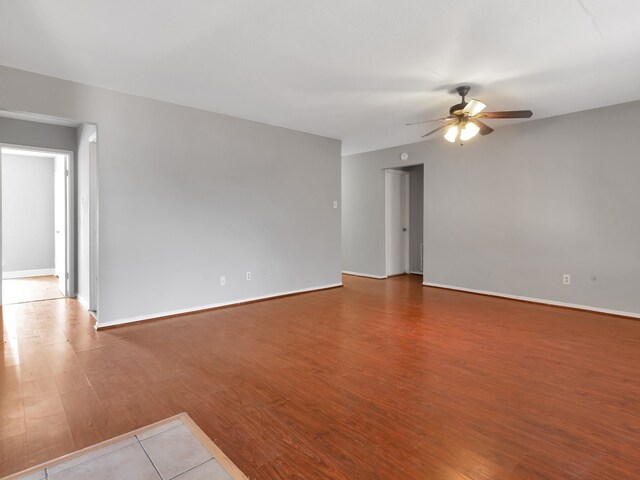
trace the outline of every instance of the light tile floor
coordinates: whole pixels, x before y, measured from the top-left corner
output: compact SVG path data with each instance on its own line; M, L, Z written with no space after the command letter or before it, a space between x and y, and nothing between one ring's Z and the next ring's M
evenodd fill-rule
M18 478L18 480L79 480L83 479L100 480L205 480L233 480L229 474L184 424L180 419L176 419L115 443Z

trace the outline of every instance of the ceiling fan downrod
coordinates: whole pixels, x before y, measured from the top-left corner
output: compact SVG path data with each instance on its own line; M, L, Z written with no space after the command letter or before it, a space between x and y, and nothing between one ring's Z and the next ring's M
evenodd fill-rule
M462 102L460 103L465 104L466 102L466 96L467 96L469 92L471 87L466 85L455 87L458 93L462 98Z

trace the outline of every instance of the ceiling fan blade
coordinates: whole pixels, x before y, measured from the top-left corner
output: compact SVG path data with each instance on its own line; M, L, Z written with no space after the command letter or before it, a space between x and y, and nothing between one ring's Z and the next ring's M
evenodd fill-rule
M534 113L530 110L521 110L519 111L513 111L491 112L485 112L478 115L477 114L477 118L499 119L520 118L531 118Z
M451 122L443 125L442 125L435 129L421 136L423 137L423 138L433 134L453 124Z
M487 135L493 132L495 130L476 118L469 118L470 123L471 122L480 128L479 133L482 135Z
M486 106L484 103L474 99L471 99L465 106L462 111L470 116L474 116L478 114L486 108Z
M418 122L408 123L404 125L409 126L420 124L438 121L443 121L452 118L451 116L447 117L444 117L436 119L420 121Z

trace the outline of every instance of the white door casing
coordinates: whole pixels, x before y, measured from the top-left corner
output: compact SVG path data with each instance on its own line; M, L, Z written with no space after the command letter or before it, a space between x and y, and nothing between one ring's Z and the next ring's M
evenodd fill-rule
M98 309L98 214L97 167L97 136L94 134L89 141L89 176L90 180L89 191L89 251L90 258L89 273L90 279L89 306L89 310L96 313Z
M55 272L58 277L58 287L63 295L68 295L67 260L67 199L68 177L68 157L65 155L57 155L54 160L54 202L55 256Z

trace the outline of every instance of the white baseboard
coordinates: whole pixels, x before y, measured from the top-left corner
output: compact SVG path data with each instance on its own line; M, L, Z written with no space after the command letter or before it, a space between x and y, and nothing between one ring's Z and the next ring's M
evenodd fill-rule
M109 327L165 317L176 315L191 313L223 307L243 304L260 300L271 299L301 293L311 292L338 287L342 287L342 283L336 283L327 285L276 293L261 296L246 298L194 307L156 313L103 322L96 321L95 327L97 330Z
M76 298L79 303L87 310L90 310L89 304L84 298L79 295L77 295Z
M421 271L410 271L409 273L414 275L418 275L422 276L423 274L423 272Z
M8 279L21 278L43 276L48 276L55 275L55 268L49 269L37 269L33 270L11 271L6 271L2 273L2 279Z
M640 318L640 313L636 313L589 306L568 303L556 301L516 295L466 288L428 282L424 282L422 285L466 292L485 295L505 298L543 304L547 305L565 307L601 313L636 318Z
M387 278L386 274L385 276L381 276L368 274L356 272L348 271L342 271L342 273L348 275L364 277L378 279L385 279Z

